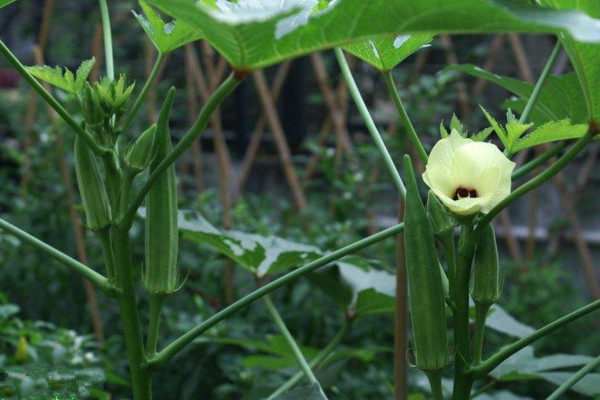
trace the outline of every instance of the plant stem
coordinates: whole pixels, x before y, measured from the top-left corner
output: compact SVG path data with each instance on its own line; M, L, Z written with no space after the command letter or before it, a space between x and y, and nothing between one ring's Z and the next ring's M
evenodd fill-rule
M318 381L303 355L299 347L272 301L270 295L266 294L262 299L268 311L279 330L285 339L304 374L309 380L311 384L318 383Z
M454 300L455 306L453 310L454 324L454 339L456 344L455 371L453 398L455 400L464 400L469 399L473 381L467 373L471 365L471 350L469 310L469 283L474 246L463 246L464 242L469 240L472 236L472 225L465 223L462 227L461 236L459 242L459 258L457 266L455 281L455 296Z
M456 276L456 255L454 237L454 232L452 231L448 234L443 234L439 239L444 249L447 261L448 271L449 295L450 299L454 301L455 294Z
M114 257L112 248L111 235L111 231L110 227L97 231L96 233L100 243L104 259L105 267L108 280L110 284L115 284L116 280L116 271L114 261Z
M348 331L350 326L350 321L347 321L340 329L332 339L320 353L313 359L309 363L310 368L313 369L317 368L328 358L331 353L339 344ZM290 389L301 380L304 375L303 371L299 371L289 379L268 397L267 400L271 400L277 397L277 396Z
M600 356L599 356L579 370L558 388L546 399L549 400L556 400L560 398L564 393L572 387L578 382L595 369L600 366Z
M410 139L417 150L421 159L425 165L427 164L428 156L412 124L397 90L393 79L392 70L387 71L383 71L383 76L390 94L399 113L402 121L409 134Z
M142 89L135 101L122 125L121 124L120 131L122 132L126 131L132 122L135 116L139 110L149 90L152 86L154 82L162 64L166 56L163 53L159 52L156 60L151 72Z
M114 71L113 46L112 41L112 36L110 18L108 10L107 1L105 0L99 0L104 40L105 55L106 63L107 75L108 79L113 80L115 76Z
M519 187L499 203L487 214L480 220L477 227L473 233L474 237L479 237L482 229L491 222L493 218L512 202L523 195L541 185L554 176L570 163L585 147L593 137L592 128L582 137L562 156L553 164L543 172Z
M233 74L226 79L212 95L203 108L195 123L168 155L164 159L148 178L144 185L122 217L119 225L126 228L131 226L134 217L139 207L142 203L148 192L161 174L190 146L196 140L206 127L214 111L234 90L242 81Z
M59 115L81 138L85 140L90 147L97 155L101 156L111 151L99 145L92 136L92 135L79 125L74 119L42 85L34 78L1 40L0 41L0 52L13 66L30 85Z
M93 284L96 288L100 290L109 297L115 297L114 289L111 286L106 278L89 267L83 264L35 237L13 225L1 218L0 219L0 229L31 245L67 267L78 273Z
M442 369L438 369L436 370L428 370L424 371L428 378L431 387L432 395L434 400L444 400L443 392L442 387Z
M597 300L577 310L570 313L547 325L528 336L519 340L512 344L503 348L478 366L471 368L470 373L477 379L481 379L487 376L488 374L509 357L525 347L545 336L570 323L596 310L600 309L600 300Z
M522 124L527 121L532 110L538 98L546 79L550 72L553 66L556 61L561 49L561 42L558 40L537 82L527 102L523 112L518 122Z
M347 83L350 92L367 128L373 139L392 177L403 200L406 198L406 189L399 173L381 137L364 101L361 96L360 92L353 77L343 52L340 48L335 48L334 50L343 75Z
M385 230L337 250L303 266L265 285L235 302L214 315L202 323L181 336L161 351L151 360L145 365L149 369L155 369L169 360L188 344L209 329L230 315L247 306L258 299L275 290L293 281L298 278L316 270L344 256L355 252L396 234L404 230L404 224L399 224Z
M118 269L119 280L118 284L122 291L121 295L118 297L121 319L129 363L130 374L134 400L152 400L152 395L150 373L142 367L146 360L144 352L143 342L135 292L129 235L128 230L123 230L118 227L113 227L113 243L116 267Z
M566 143L567 142L563 141L556 144L535 158L524 165L512 174L511 179L513 182L523 177L535 169L539 166L559 153L566 147Z
M155 294L150 296L150 314L149 321L147 342L146 349L146 354L151 358L157 351L157 344L160 325L162 309L167 296L164 294Z
M488 311L491 305L489 304L485 304L480 302L476 302L475 305L476 314L475 319L475 328L473 342L473 364L476 365L480 364L482 359L483 345L484 340L485 324L487 316Z

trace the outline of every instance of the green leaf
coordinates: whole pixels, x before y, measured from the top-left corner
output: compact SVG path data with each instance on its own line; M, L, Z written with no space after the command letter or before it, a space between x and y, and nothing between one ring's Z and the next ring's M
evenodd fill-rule
M572 73L559 76L548 76L537 100L533 108L530 120L537 125L550 121L560 120L568 118L574 123L588 122L589 116L582 90L577 77ZM533 91L533 85L513 78L505 77L488 72L474 65L456 65L446 67L445 70L452 70L461 71L473 76L487 80L496 84L516 95L521 99L518 103L510 103L511 107L520 112L523 111L526 101L531 95Z
M549 122L541 126L515 143L512 150L515 152L538 145L555 141L574 139L584 136L589 127L585 124L572 125L569 120L564 120Z
M537 358L535 357L533 347L529 346L518 352L509 358L492 371L491 376L502 381L512 381L538 379L543 379L558 385L560 385L570 378L574 372L565 371L565 369L571 370L580 368L591 361L592 357L581 355L575 355L559 354ZM578 384L571 389L587 396L594 396L600 394L600 374L590 374Z
M316 247L297 243L273 236L266 237L259 235L246 233L238 231L222 231L214 227L199 214L183 211L179 211L179 228L183 233L183 238L204 245L208 245L236 262L259 277L287 268L309 262L321 256L322 252Z
M61 67L57 66L53 68L45 65L43 66L31 66L26 68L30 74L39 79L68 92L75 94L82 90L95 63L95 58L92 58L83 62L77 70L76 72L76 76L69 70L65 68L64 71Z
M496 133L505 147L505 148L509 148L510 147L510 143L508 139L508 135L506 131L502 127L481 105L480 107L489 123Z
M514 318L498 305L494 304L490 309L486 321L486 326L498 332L517 338L523 338L531 334L535 331L533 328L518 321Z
M595 20L580 12L572 11L565 12L536 8L513 2L492 2L484 0L465 0L446 2L442 8L437 0L339 0L321 12L313 13L318 0L240 0L236 2L217 2L218 10L187 0L152 0L151 4L180 21L184 21L194 28L197 34L206 38L236 69L253 69L265 67L285 60L315 51L382 36L395 37L404 34L433 33L474 33L516 31L523 32L568 32L578 40L592 42L600 40L600 21Z
M139 4L144 12L145 16L132 11L134 15L148 36L160 53L166 54L188 43L201 39L203 36L183 21L173 21L166 23L162 19L145 1L139 0Z
M391 70L408 57L432 41L434 34L415 34L413 35L400 35L394 38L387 37L371 39L364 41L356 42L343 46L344 49L354 55L381 71L387 71Z
M0 0L0 9L12 3L18 1L16 0Z
M319 384L315 383L308 386L304 386L298 387L288 390L274 398L273 400L328 400L323 394Z
M597 76L600 76L600 44L578 43L572 36L562 33L559 37L569 56L573 65L576 74L580 81L589 117L597 120L600 112L600 81ZM573 0L542 0L542 3L553 8L561 10L568 9L579 9L594 18L600 18L600 3L596 1L590 0L579 1Z

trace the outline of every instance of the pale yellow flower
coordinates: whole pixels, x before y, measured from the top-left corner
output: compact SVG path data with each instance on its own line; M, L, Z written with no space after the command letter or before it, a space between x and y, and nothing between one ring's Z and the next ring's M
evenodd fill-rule
M482 142L476 142L470 139L463 138L456 130L452 130L450 136L437 142L431 151L423 178L425 182L448 209L452 212L459 215L471 215L478 212L487 213L511 192L511 175L516 163L509 160L494 144Z

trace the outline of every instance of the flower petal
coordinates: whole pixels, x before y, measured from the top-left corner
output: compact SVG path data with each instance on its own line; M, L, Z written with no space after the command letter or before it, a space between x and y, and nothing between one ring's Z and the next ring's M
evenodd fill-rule
M458 149L467 144L473 142L472 140L463 138L456 130L453 129L449 137L438 141L433 148L430 154L426 169L423 174L423 178L426 184L432 189L436 189L442 192L447 196L452 197L456 188L450 172L450 167Z

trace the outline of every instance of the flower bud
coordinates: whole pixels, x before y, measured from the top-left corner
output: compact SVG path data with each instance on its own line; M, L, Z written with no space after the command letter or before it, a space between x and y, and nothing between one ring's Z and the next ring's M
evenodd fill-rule
M28 344L27 340L24 336L20 336L18 344L15 353L14 357L16 362L20 364L27 362L29 357L28 356Z
M446 309L445 302L444 284L431 223L418 192L416 181L410 158L406 155L405 162L407 189L405 216L405 251L413 332L414 350L416 358L416 367L427 371L441 369L448 363L450 358L448 350Z
M487 225L483 230L483 232L476 247L473 264L470 286L471 295L474 301L486 305L490 305L497 301L500 296L503 285L503 278L502 273L499 267L499 258L494 230L491 225Z
M440 236L448 233L453 234L454 228L457 224L456 219L452 215L440 202L432 191L428 192L427 206L434 234Z
M134 174L138 174L148 167L151 159L152 152L152 148L155 138L156 126L154 123L150 128L140 135L133 145L127 149L125 157L125 162L127 166Z
M94 131L101 129L106 117L103 109L92 87L88 84L86 84L81 93L81 103L84 120L89 127Z

